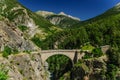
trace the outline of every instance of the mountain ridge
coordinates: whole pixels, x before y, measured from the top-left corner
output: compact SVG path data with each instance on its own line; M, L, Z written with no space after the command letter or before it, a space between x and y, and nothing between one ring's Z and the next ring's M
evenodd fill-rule
M58 14L52 12L44 11L39 11L35 13L41 16L42 16L53 24L60 27L61 28L70 28L74 26L72 25L79 23L80 21L80 19L72 16L70 15L68 15L63 12L61 12Z

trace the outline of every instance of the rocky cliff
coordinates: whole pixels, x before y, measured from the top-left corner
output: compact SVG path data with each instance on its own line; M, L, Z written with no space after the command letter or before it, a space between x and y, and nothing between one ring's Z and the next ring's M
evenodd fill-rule
M0 21L0 48L2 52L4 50L4 46L9 46L14 49L16 48L17 49L20 51L29 50L34 50L38 48L36 47L35 46L35 45L28 39L24 37L23 32L18 29L18 27L17 27L13 24L7 19L3 17L2 18Z
M107 70L106 64L107 66L106 62L107 58L105 56L103 57L92 59L83 60L81 63L81 61L77 63L74 67L71 72L71 79L76 80L76 79L79 80L104 80L105 78L105 73Z

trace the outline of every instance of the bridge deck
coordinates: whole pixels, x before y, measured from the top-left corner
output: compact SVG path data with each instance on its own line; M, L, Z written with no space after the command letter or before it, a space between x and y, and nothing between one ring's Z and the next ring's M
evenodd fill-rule
M78 51L79 52L81 50L41 50L41 53L45 53L56 52L74 52Z

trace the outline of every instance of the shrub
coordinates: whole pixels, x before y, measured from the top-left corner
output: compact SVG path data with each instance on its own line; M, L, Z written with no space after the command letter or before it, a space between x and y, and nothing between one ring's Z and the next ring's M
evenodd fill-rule
M41 46L41 39L40 41L39 37L34 36L31 40L39 47Z
M24 52L30 54L31 54L31 51L30 50L26 50L22 52Z
M108 64L107 67L107 80L110 78L112 80L116 80L116 74L118 71L118 67L116 65L112 64Z
M7 77L6 72L2 71L0 71L0 80L7 80L8 76Z
M5 70L3 66L0 66L0 80L7 80L8 78L8 74L7 76L8 70Z
M22 25L17 27L23 32L27 30L29 28L26 26Z
M96 48L92 50L93 57L99 57L103 55L103 51L102 53L101 48Z
M87 54L85 54L83 58L83 59L87 59L91 58L91 55Z
M3 55L1 56L5 57L9 57L7 56L10 55L12 53L12 49L10 47L6 46L4 48Z
M82 48L82 50L87 50L92 51L94 48L95 47L90 44L86 44L88 45L84 45Z

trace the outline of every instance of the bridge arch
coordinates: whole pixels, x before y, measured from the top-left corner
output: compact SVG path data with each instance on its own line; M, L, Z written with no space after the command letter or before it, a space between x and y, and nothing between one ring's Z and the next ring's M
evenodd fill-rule
M45 62L50 58L56 56L61 56L59 57L63 56L69 59L72 66L74 65L73 59L72 61L71 58L66 55L62 54L56 54L49 56L45 61ZM60 60L61 60L61 59L60 58Z
M73 50L45 50L41 51L41 56L43 64L50 56L51 56L59 54L64 55L71 59L71 60L73 63L76 57L77 60L77 52L79 51Z
M63 53L64 54L60 53L57 54L55 53L51 54L44 54L40 55L42 56L43 63L44 62L49 58L55 55L63 55L67 57L73 62L73 57L71 57L72 55L71 56Z

